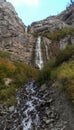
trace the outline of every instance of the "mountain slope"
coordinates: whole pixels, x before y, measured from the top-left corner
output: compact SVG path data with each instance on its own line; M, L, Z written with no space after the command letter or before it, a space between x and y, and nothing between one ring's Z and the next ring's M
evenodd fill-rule
M29 130L56 130L74 130L74 27L73 15L74 13L74 6L73 4L67 9L59 15L55 16L49 17L41 21L32 23L32 26L26 27L18 17L12 5L8 2L0 3L0 130L4 129L15 130L15 129L22 130L26 129ZM30 65L25 63L29 63L42 70L36 69ZM27 82L29 83L23 86L21 85ZM35 86L34 78L36 81L37 86ZM39 68L39 65L42 65L42 67ZM32 80L31 83L27 81ZM20 89L18 89L20 85ZM37 65L36 63L37 60Z

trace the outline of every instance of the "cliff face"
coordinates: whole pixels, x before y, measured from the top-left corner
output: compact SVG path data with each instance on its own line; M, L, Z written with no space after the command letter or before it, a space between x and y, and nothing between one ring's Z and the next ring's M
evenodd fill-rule
M6 51L10 53L12 58L16 60L23 61L27 63L31 63L35 64L38 59L39 64L40 63L39 59L40 60L39 56L40 54L41 59L43 59L42 63L46 63L45 62L58 54L59 50L64 48L69 44L74 44L74 29L73 31L74 25L74 4L73 4L68 8L60 14L56 16L51 16L46 18L46 19L36 22L34 22L28 27L25 26L22 21L18 16L14 8L10 3L6 2L2 2L1 4L0 2L0 50L2 50ZM36 50L37 42L38 44L37 40L40 35L41 37L40 44L41 49L39 48L37 48L41 51L39 54L37 52ZM37 53L38 55L38 56L36 56Z
M35 22L31 24L31 32L33 33L37 33L42 32L40 33L48 32L52 32L57 30L60 29L69 27L66 23L62 21L55 16L50 16L52 17L49 17L41 21Z
M32 32L36 33L43 32L41 33L46 32L52 32L57 30L60 29L73 27L74 29L74 2L73 4L66 8L66 10L59 14L59 15L47 17L46 19L36 22L33 22L31 25L31 32L34 33Z
M66 23L74 28L74 2L73 4L66 8L66 10L61 13L57 16L60 20L65 21L65 23Z
M18 16L14 8L11 4L7 2L2 2L4 3L0 3L0 50L8 51L11 54L12 58L18 60L22 61L29 62L32 56L33 40L33 36L28 34L28 36L26 30L26 26L24 25L22 21Z

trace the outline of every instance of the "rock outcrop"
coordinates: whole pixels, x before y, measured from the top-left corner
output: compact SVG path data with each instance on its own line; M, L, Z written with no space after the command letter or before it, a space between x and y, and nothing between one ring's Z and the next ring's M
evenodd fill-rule
M69 7L65 8L67 9L61 13L57 16L58 18L66 23L74 28L74 3L72 3Z
M74 28L74 2L73 4L66 8L67 9L58 15L54 16L50 16L45 19L40 21L34 22L31 24L31 32L34 33L38 33L42 32L40 33L47 32L52 32L57 30L60 29L72 27Z
M49 17L41 21L35 22L31 24L31 33L38 33L51 32L58 30L58 29L67 28L70 26L68 25L64 22L59 19L55 16L50 16L52 17Z
M54 40L56 41L49 39L45 37L42 38L42 52L43 58L45 62L48 60L52 59L54 57L58 54L59 50L65 49L67 45L73 45L74 43L74 33L72 34L70 36L70 34L64 37L57 41L58 40Z
M22 21L18 16L14 8L10 3L6 2L2 2L1 4L0 2L0 50L8 51L11 54L12 58L20 61L30 62L32 55L33 49L33 45L34 41L33 40L33 36L29 34L27 34L26 26L24 25Z

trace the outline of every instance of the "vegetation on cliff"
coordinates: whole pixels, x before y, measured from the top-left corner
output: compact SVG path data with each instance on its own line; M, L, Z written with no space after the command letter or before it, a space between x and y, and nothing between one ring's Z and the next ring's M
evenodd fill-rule
M12 61L8 53L1 51L0 52L0 103L5 103L9 105L11 105L15 103L16 101L15 99L17 90L20 86L21 88L21 85L26 83L27 81L33 79L31 78L35 79L35 77L37 77L38 72L39 71L33 68L31 67L33 66L20 62Z
M41 71L39 76L37 80L38 84L40 85L46 82L46 81L50 81L49 80L56 84L57 81L58 85L57 86L62 88L62 89L66 91L67 94L69 99L70 99L73 104L74 102L74 45L70 45L72 46L67 46L66 49L60 51L58 56L54 59L49 61L44 67Z
M54 40L58 41L62 38L63 38L68 35L70 35L74 32L74 28L65 28L61 29L51 33L45 33L42 35L50 39L56 41Z

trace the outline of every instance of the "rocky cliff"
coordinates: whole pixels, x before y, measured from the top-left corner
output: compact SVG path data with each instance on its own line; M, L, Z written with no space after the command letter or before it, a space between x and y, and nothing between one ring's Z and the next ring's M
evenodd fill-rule
M61 13L57 16L58 18L66 23L74 28L74 3L72 3L69 7L65 8L67 9Z
M51 16L43 20L36 22L32 23L31 26L31 32L33 33L37 33L42 32L40 33L48 32L52 32L57 30L60 29L64 28L69 27L66 23L62 21L55 16Z
M31 56L32 58L33 40L33 36L29 34L27 36L27 32L26 27L23 23L22 21L18 16L14 8L11 4L7 2L2 2L4 3L0 3L0 50L8 51L11 55L12 58L20 61L30 62Z
M58 30L58 29L69 28L71 27L74 28L74 2L73 4L66 8L66 10L55 16L50 16L45 19L40 21L34 22L31 24L31 32L34 33L32 32L36 33L43 32L41 33L46 32L52 32Z

